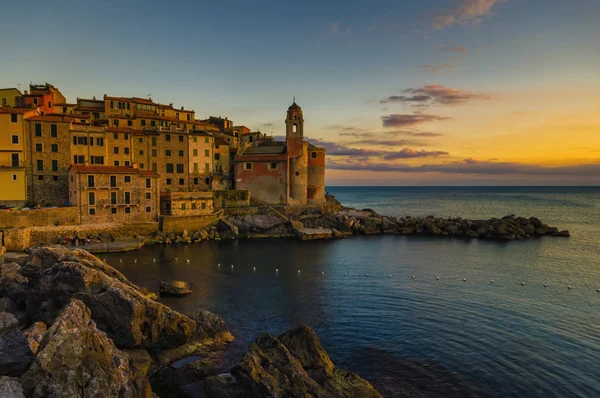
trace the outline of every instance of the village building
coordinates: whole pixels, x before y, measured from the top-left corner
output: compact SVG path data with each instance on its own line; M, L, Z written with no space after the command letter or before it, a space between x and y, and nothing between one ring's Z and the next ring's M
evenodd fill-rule
M303 131L304 123L302 109L294 102L288 109L285 121L286 127L286 142L280 142L269 140L260 140L236 156L234 161L235 189L242 190L249 190L253 198L269 204L316 204L325 202L325 149L308 143L304 139Z
M79 208L80 223L98 223L119 222L123 223L152 222L158 221L160 202L160 188L158 174L151 171L140 170L138 167L86 165L72 165L68 172L68 196L70 204Z
M5 88L0 90L0 107L14 107L18 106L18 101L23 95L18 88Z

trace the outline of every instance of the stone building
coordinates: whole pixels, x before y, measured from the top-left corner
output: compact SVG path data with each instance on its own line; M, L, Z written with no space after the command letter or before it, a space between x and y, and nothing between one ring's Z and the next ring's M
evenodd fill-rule
M160 202L160 192L159 177L157 173L133 167L117 166L82 165L72 165L68 172L68 195L71 205L77 206L79 210L81 223L98 223L119 222L123 223L152 222L158 221Z
M189 192L162 192L160 198L160 211L161 215L170 216L186 216L205 215L213 213L213 192L207 191L191 191Z
M232 161L234 153L232 154L230 145L223 137L218 136L214 138L214 168L212 186L212 190L219 190L232 189L233 173L233 165Z
M234 159L235 189L249 190L254 198L272 204L315 204L325 202L325 149L310 144L304 140L303 130L304 124L302 109L294 102L288 109L285 121L286 127L286 142L277 142L273 140L252 140L257 142L247 148Z
M11 206L20 206L24 205L27 199L27 180L26 176L27 154L25 150L25 141L24 132L25 118L36 113L33 109L24 108L0 107L0 204Z

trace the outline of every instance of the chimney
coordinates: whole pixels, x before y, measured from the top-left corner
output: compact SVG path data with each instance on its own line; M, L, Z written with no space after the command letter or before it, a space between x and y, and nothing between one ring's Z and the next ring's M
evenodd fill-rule
M28 90L24 90L24 94L27 95L28 95Z

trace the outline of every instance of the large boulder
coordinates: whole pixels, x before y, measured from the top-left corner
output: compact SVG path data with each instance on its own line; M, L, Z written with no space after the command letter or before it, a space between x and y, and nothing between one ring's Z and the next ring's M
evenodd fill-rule
M9 376L19 376L26 370L33 358L33 354L30 349L27 339L23 333L18 329L19 323L13 314L5 312L0 312L0 376L8 375Z
M240 233L264 233L274 229L283 224L282 220L276 216L266 215L247 215L243 216L230 217L228 220L231 224L237 227ZM286 232L287 228L285 228Z
M136 382L128 357L115 347L114 343L98 329L91 317L91 311L80 300L72 300L60 313L42 341L34 361L21 379L27 397L127 397L150 396L151 392L148 386Z
M188 283L183 281L160 281L159 291L161 296L183 296L191 294L192 292Z
M121 347L136 348L171 348L185 343L195 329L195 322L188 317L148 298L137 287L126 280L122 281L120 273L91 255L83 254L84 262L72 261L77 259L77 255L65 253L62 261L58 261L47 267L43 259L39 264L43 270L31 277L36 282L27 299L27 307L31 320L40 320L51 325L59 310L73 298L83 301L90 309L94 320L100 329L104 331ZM48 251L41 249L42 253L37 258L45 259L48 255ZM92 268L85 265L92 263Z
M234 339L226 325L224 320L218 315L204 309L200 309L189 315L196 323L196 335L202 337L210 339L212 342L221 343L229 343Z
M251 345L239 364L232 369L230 374L206 378L204 385L204 395L209 398L217 397L228 398L257 397L318 397L322 398L345 397L382 397L366 380L351 372L336 369L320 344L314 332L305 325L275 338L267 334L263 334Z
M5 263L0 265L0 296L11 298L15 303L20 304L24 303L30 289L29 280L21 271L22 267L15 263Z
M5 398L25 398L22 386L18 378L14 378L6 376L2 376L0 379L0 397Z

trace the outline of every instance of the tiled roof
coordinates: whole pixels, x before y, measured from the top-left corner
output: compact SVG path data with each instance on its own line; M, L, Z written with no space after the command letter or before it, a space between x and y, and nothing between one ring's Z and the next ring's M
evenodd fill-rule
M285 153L285 145L270 145L266 146L255 146L249 147L244 151L243 155L247 155L270 154L281 154Z

